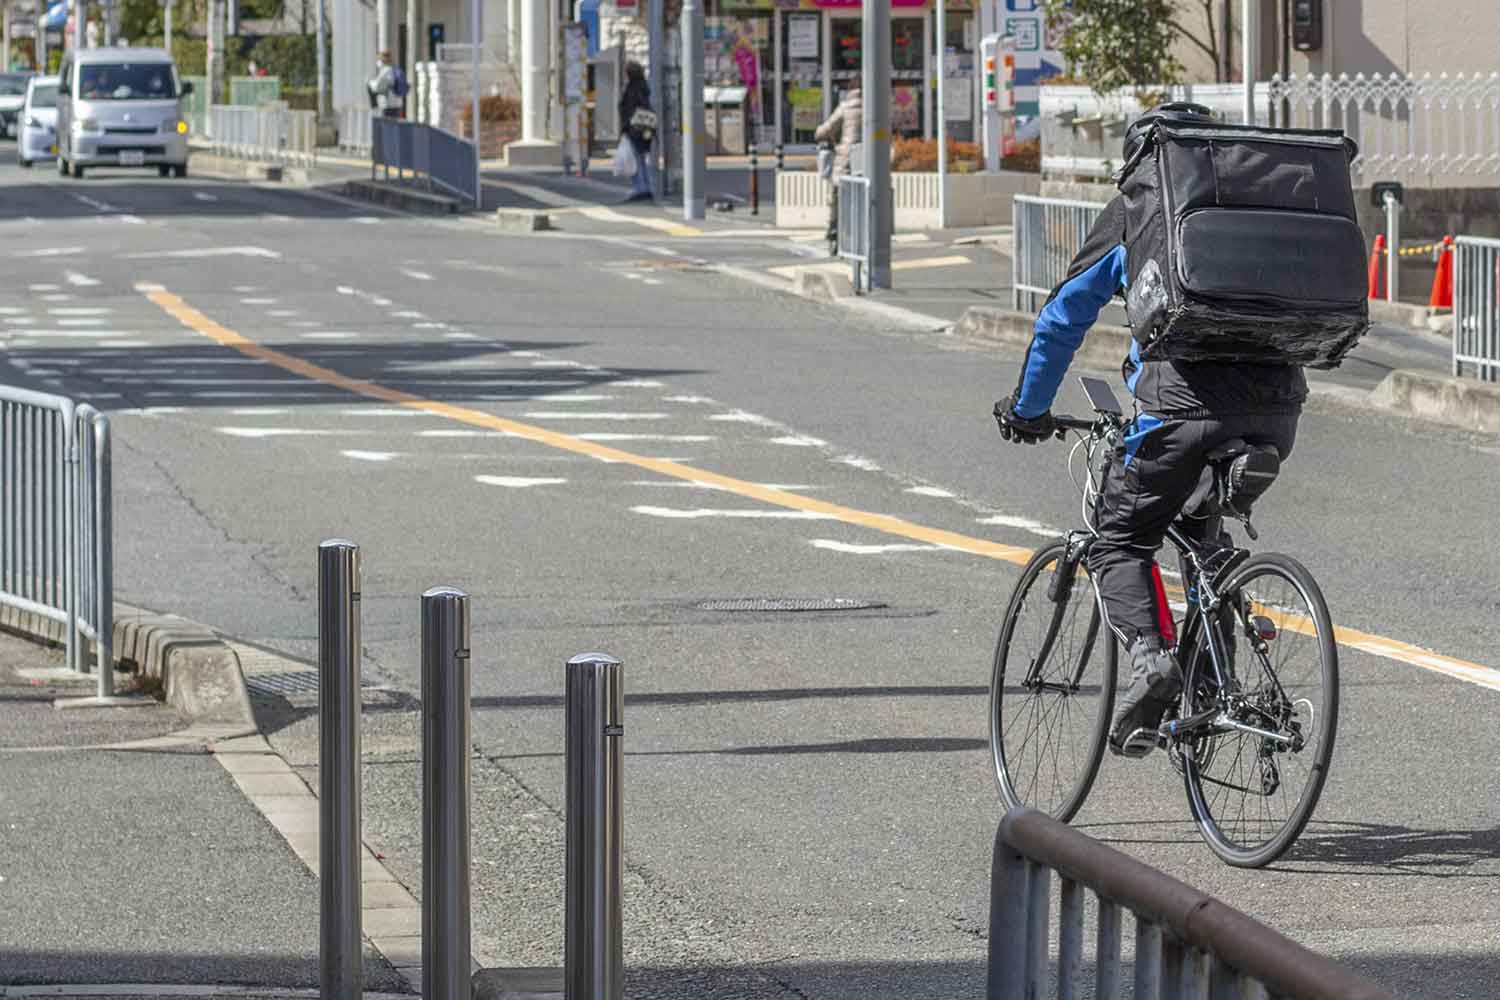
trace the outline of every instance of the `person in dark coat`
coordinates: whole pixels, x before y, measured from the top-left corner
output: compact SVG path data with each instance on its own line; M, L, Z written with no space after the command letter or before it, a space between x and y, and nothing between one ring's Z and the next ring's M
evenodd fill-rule
M650 92L643 67L638 62L630 61L625 66L626 84L618 105L621 127L625 135L629 138L636 155L638 167L632 178L632 193L627 201L652 200L654 188L650 166L652 141L656 131L656 117L651 107Z

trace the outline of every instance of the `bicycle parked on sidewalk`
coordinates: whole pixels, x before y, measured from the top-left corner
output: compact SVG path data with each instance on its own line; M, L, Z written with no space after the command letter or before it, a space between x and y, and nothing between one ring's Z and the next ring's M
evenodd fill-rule
M1338 715L1338 663L1334 629L1322 594L1310 572L1291 556L1196 544L1175 525L1167 533L1182 565L1181 591L1166 589L1157 566L1157 585L1183 617L1162 623L1184 672L1183 694L1157 730L1158 744L1183 779L1191 813L1210 849L1231 866L1262 867L1280 858L1303 831L1318 802L1333 751ZM1031 806L1065 822L1078 812L1093 785L1105 750L1114 702L1119 645L1105 618L1104 605L1083 563L1094 538L1093 513L1107 457L1128 423L1106 382L1082 378L1095 418L1056 417L1058 439L1076 436L1068 467L1082 495L1084 527L1039 550L1026 566L1007 606L994 660L990 706L991 745L1000 792L1008 808ZM1227 454L1207 468L1194 515L1239 520L1253 540L1258 537L1246 511L1236 507L1229 467L1237 455ZM1075 470L1082 456L1082 480Z

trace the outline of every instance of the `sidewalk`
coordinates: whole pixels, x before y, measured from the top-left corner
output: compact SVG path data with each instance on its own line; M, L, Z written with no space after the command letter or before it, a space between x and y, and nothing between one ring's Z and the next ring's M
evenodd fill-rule
M199 740L163 740L184 722L161 703L133 708L57 710L50 704L55 697L89 693L89 686L31 679L20 671L61 665L59 654L5 633L0 638L0 997L63 996L292 996L285 991L318 987L319 883L268 821L244 798L229 773ZM366 950L365 989L407 994L407 983L384 959Z

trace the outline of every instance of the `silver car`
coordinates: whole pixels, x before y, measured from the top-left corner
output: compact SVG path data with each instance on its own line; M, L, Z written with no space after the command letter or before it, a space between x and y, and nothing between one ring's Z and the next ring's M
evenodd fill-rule
M70 51L61 66L57 117L58 167L60 174L83 177L85 168L93 166L155 167L161 175L187 176L188 126L181 112L180 99L191 90L191 84L179 84L177 71L168 53L160 49L134 48L99 48Z
M29 80L21 115L21 123L18 138L18 164L23 167L29 167L39 160L51 160L56 154L56 108L59 76L36 76Z
M8 138L18 135L19 119L29 73L0 73L0 134Z

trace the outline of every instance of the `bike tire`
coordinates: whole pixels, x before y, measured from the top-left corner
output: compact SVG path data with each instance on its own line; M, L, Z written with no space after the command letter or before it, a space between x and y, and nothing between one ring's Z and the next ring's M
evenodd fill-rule
M1260 685L1267 704L1290 704L1297 716L1304 712L1313 715L1313 743L1308 757L1299 761L1301 751L1286 751L1270 756L1271 741L1242 733L1215 735L1184 741L1182 755L1185 787L1192 815L1210 849L1230 866L1260 869L1280 858L1301 835L1317 806L1331 762L1336 737L1338 710L1338 657L1333 624L1323 595L1311 573L1299 561L1281 553L1253 555L1216 588L1222 599L1240 609L1248 596L1251 610L1272 619L1278 634L1266 644L1266 654L1256 654L1249 662L1273 679L1272 686ZM1281 790L1284 767L1295 760L1306 777L1297 799L1280 819L1268 821L1269 807L1262 804L1262 819L1255 821L1266 837L1250 841L1243 802L1240 806L1240 829L1230 829L1226 797L1206 790L1206 786L1233 789L1229 781L1210 776L1215 764L1232 744L1236 749L1229 766L1241 768L1241 782L1259 776L1262 790L1258 797L1269 801ZM1183 687L1193 697L1206 685L1216 687L1205 632L1200 619L1187 660ZM1316 692L1300 679L1311 676L1311 670L1289 671L1284 653L1293 643L1289 635L1309 640L1295 644L1317 654ZM1276 589L1270 581L1278 581L1296 593L1303 607L1294 609L1287 600L1272 603L1264 596ZM1236 682L1240 683L1241 660L1249 638L1241 627L1235 637L1234 657ZM1255 757L1251 776L1243 776L1245 747L1254 745ZM1267 670L1272 656L1271 641L1279 644L1273 654L1284 662ZM1288 732L1286 725L1278 724L1277 732ZM1185 714L1198 706L1184 705Z
M1092 584L1080 567L1063 609L1057 638L1061 638L1063 623L1074 632L1085 600L1088 610L1082 637L1070 636L1044 666L1069 664L1091 683L1075 685L1074 693L1028 691L1019 686L1034 661L1038 647L1033 619L1054 614L1056 606L1046 592L1067 545L1061 542L1041 548L1026 565L1007 606L993 661L989 712L991 750L1001 797L1007 808L1031 807L1067 823L1082 806L1096 777L1104 752L1116 686L1117 646L1105 623ZM1066 782L1055 758L1050 762L1052 786L1045 790L1039 788L1044 755L1049 745L1058 757L1069 750ZM1041 734L1041 727L1050 719L1062 723L1077 722L1065 732ZM1037 729L1014 733L1013 726L1022 719L1035 719ZM1076 719L1067 699L1079 701ZM1041 742L1029 749L1036 761L1029 764L1027 743ZM1048 693L1054 695L1050 709L1042 703Z

